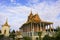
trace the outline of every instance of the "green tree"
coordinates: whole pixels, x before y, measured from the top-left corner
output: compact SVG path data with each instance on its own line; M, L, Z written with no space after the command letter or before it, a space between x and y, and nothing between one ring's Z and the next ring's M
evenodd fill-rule
M14 30L11 32L10 33L9 37L12 38L14 39L12 40L15 40L15 30Z
M0 29L0 33L1 35L1 31Z
M42 32L38 32L39 40L43 40L41 38Z
M56 33L56 37L55 40L60 40L60 27L59 26L55 29L57 29Z
M56 30L58 31L56 32L60 31L60 26L57 26Z
M55 40L54 37L50 37L49 35L45 35L43 39L44 40Z
M54 39L59 40L60 40L60 32L58 32L56 38Z
M31 40L31 38L29 37L23 37L24 40Z
M0 40L5 37L4 36L4 35L0 35Z

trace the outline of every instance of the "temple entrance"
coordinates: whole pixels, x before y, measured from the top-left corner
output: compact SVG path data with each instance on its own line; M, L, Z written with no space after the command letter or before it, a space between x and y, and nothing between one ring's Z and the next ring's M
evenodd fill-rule
M6 34L6 30L4 30L4 34Z

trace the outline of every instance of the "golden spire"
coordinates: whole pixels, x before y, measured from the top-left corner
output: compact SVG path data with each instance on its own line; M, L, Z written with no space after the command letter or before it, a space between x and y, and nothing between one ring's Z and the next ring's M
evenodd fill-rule
M29 16L33 16L32 11L31 11Z
M8 23L8 19L6 19L6 21L4 25L2 26L9 26Z

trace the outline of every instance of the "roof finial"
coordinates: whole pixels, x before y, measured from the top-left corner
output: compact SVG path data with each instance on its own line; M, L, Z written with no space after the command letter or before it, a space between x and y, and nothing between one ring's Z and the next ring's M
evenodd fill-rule
M8 24L8 18L6 18L6 24Z
M34 14L32 14L32 10L31 8L30 15L30 16Z

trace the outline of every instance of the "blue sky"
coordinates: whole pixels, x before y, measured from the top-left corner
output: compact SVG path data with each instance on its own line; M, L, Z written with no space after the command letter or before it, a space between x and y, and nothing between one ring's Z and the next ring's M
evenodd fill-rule
M27 21L27 18L30 13L31 9L33 13L34 14L38 13L40 17L43 21L49 21L54 23L54 28L56 28L56 26L60 25L60 0L0 0L0 28L0 30L2 26L1 25L3 25L5 22L7 18L8 20L8 22L11 27L10 26L11 30L16 29L14 30L19 30L19 27L21 27L21 25Z

